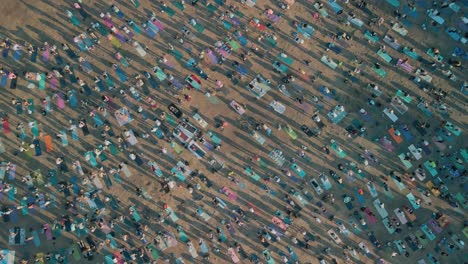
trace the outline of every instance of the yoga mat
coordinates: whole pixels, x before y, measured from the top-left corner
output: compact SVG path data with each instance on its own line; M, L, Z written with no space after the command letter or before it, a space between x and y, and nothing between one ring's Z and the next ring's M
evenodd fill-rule
M39 80L38 86L39 90L43 90L41 91L45 90L46 79L46 75L43 73L42 73L38 76L40 77Z
M143 24L143 28L145 32L150 38L154 39L156 37L157 33L158 32L153 31L150 27L147 26L147 24Z
M429 161L425 161L424 164L424 166L427 170L433 177L437 175L438 174L438 170L437 172L436 168L433 167Z
M10 180L14 180L16 175L16 170L17 166L14 164L10 164L10 168L8 172L8 179Z
M0 81L0 87L6 87L7 82L8 80L8 76L7 74L3 74Z
M291 166L291 169L302 178L304 178L306 175L305 171L299 166L295 163L294 162Z
M13 78L15 79L11 79L10 86L11 89L16 89L17 87L17 82L18 78Z
M151 255L154 260L158 260L159 259L159 255L155 246L151 243L149 243L146 247L151 254Z
M197 23L198 24L192 25L197 31L197 32L202 33L203 33L205 29L201 24Z
M32 53L31 54L30 61L34 63L36 63L37 59L37 55L38 55L37 49L34 49Z
M250 167L246 167L248 168L245 168L244 172L249 176L253 178L255 181L259 181L261 178L258 174L253 171Z
M175 213L172 209L173 208L168 207L167 209L166 207L166 214L167 212L170 218L173 223L176 223L179 219Z
M130 211L133 211L132 216L133 216L133 220L136 220L134 221L138 223L139 221L140 223L141 218L139 213L137 211L134 206L131 206L130 209Z
M335 142L330 145L330 146L339 157L342 158L346 157L346 152L344 150L340 149L338 149L338 146L336 142Z
M429 228L426 224L422 224L420 228L423 233L425 234L427 238L431 241L435 240L436 237L432 230L430 229Z
M393 128L388 129L388 131L394 141L398 144L399 144L403 142L403 138L395 134L395 128L391 127ZM400 131L399 129L398 131Z
M210 13L215 13L217 10L219 8L214 5L210 3L211 4L207 5L207 8Z
M406 196L410 203L413 207L415 209L419 209L420 207L421 206L416 203L416 199L414 195L411 192L406 195Z
M170 17L174 16L176 12L171 8L167 6L162 6L162 10L170 16L168 17Z

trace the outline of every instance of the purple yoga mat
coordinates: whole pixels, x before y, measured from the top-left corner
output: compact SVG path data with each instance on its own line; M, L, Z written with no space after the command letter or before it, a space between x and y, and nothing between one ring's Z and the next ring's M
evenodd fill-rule
M54 75L50 80L50 88L52 89L56 89L58 86L58 80Z
M386 140L382 137L380 140L381 144L388 150L386 151L392 152L396 149L395 148L392 144L388 139Z
M434 219L431 218L428 222L428 224L434 232L439 233L441 233L443 230L437 223Z
M401 59L399 59L397 65L406 71L410 73L412 73L414 71L414 67L407 63L407 62L404 63L403 64Z
M207 54L208 57L213 64L218 64L219 61L215 54L214 55L212 51L208 51Z
M47 228L45 230L45 235L47 240L52 240L52 236L51 227L47 224L43 226L45 227L43 228Z
M48 47L47 47L42 54L42 61L46 63L49 61L50 53L50 51Z

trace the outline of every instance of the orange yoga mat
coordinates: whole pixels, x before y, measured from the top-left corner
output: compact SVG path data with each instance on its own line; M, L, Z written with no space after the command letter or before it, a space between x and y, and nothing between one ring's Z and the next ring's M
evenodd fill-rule
M395 135L395 130L394 128L390 128L388 131L391 136L397 144L399 144L403 142L403 138L400 136Z
M53 148L52 139L50 135L46 135L42 138L44 138L44 140L46 147L46 151L49 152L53 151Z

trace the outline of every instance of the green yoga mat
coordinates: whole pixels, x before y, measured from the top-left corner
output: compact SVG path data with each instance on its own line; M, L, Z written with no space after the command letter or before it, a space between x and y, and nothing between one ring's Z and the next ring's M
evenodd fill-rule
M398 90L396 94L398 97L407 103L411 103L413 99L412 97L408 95L409 96L405 96L404 92L400 90Z
M177 50L173 49L175 50L172 50L172 53L177 60L182 60L183 58L183 56L181 52Z
M77 243L73 243L69 250L74 253L72 255L72 256L75 261L77 261L81 260L81 255L80 251L81 252L79 248Z
M171 3L178 9L182 11L184 11L185 7L184 6L181 2L177 1L172 1Z
M376 36L372 35L372 33L368 31L367 30L364 34L365 37L370 41L374 43L378 42L379 40L378 36Z
M338 149L338 145L336 143L332 143L331 146L331 147L340 158L344 158L346 156L346 152L343 150L339 151Z
M419 54L407 47L404 47L403 49L403 53L404 53L408 56L415 60L418 60L420 56L419 55Z
M202 32L206 29L200 24L198 23L192 26L198 31L196 32L202 33L204 33Z
M31 127L31 131L34 137L39 137L39 129L36 121L34 121L34 124L32 128Z
M354 167L353 165L352 170L356 175L358 175L361 180L365 179L365 176L362 170L359 170L359 168L355 166Z
M377 54L383 59L387 62L390 63L392 61L392 57L388 55L385 51L379 50L378 50Z
M229 43L231 47L234 51L237 51L239 48L240 47L238 43L234 40L230 40Z
M159 255L157 250L155 246L151 243L150 242L147 246L147 249L150 251L153 258L155 260L159 259Z
M29 104L28 106L28 110L32 113L34 113L34 99L27 99L28 104Z
M454 196L455 198L459 203L459 204L463 206L463 208L467 208L468 206L466 203L466 200L463 193L458 193Z
M288 56L284 57L280 54L278 55L278 59L279 59L283 62L289 65L291 65L294 61L294 59Z
M111 154L115 156L116 155L118 155L118 151L119 153L117 146L116 148L115 144L111 144L110 146L109 144L109 147Z
M406 169L410 169L412 166L411 162L410 162L406 160L405 159L405 154L403 153L398 156L406 168Z
M378 75L382 77L386 77L387 76L387 72L384 70L380 68L381 69L378 69L374 67L371 68L378 74Z
M208 8L209 12L214 13L217 11L218 7L214 6L216 5L210 4L207 6L207 10Z
M39 75L41 76L39 77L41 77L39 81L39 84L38 85L40 90L44 90L45 88L46 79L46 75L43 73Z
M171 17L175 15L175 11L171 8L167 6L162 8L164 9L163 10Z
M260 158L258 161L259 166L264 168L268 168L268 166L266 162L262 159Z
M166 115L166 121L170 124L174 126L178 124L177 120L172 116L170 115Z
M460 152L460 154L467 163L468 161L468 151L467 153L466 149L461 149Z
M251 168L246 168L245 171L245 173L251 177L256 181L259 181L261 178L257 173L253 172Z
M133 214L132 214L134 221L138 222L142 219L141 218L139 214L133 205L132 207L131 205L130 210L133 211Z
M246 17L245 16L245 14L238 10L238 11L235 12L235 16L236 15L240 18Z
M433 177L437 175L438 173L438 172L432 165L431 167L431 163L429 161L425 161L427 162L424 162L424 166L427 170Z
M275 40L271 37L266 37L265 40L267 40L268 43L274 48L276 48L277 44L277 41Z
M460 129L452 124L451 122L447 122L445 126L446 129L456 136L458 136L462 133L461 129ZM29 100L28 101L29 103Z

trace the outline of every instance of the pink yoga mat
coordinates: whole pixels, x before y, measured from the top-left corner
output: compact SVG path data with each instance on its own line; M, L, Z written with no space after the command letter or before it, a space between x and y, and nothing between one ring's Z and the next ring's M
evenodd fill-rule
M57 93L56 95L57 95L56 99L57 101L57 105L59 109L64 109L65 107L65 103L64 101L61 93Z
M170 60L167 58L166 57L166 62L163 63L171 69L174 68L174 63Z
M226 187L223 187L222 190L222 192L228 196L230 200L235 201L237 200L237 195L231 191L231 190Z
M104 19L104 24L109 28L113 27L114 25L110 18L106 17Z
M226 51L224 49L218 48L217 50L219 54L220 54L224 57L226 58L229 57L230 54Z
M280 219L277 217L273 217L272 220L272 222L283 230L286 230L287 229L287 225Z
M151 20L152 24L159 28L161 30L163 30L165 28L163 24L158 20L152 20L152 22Z

